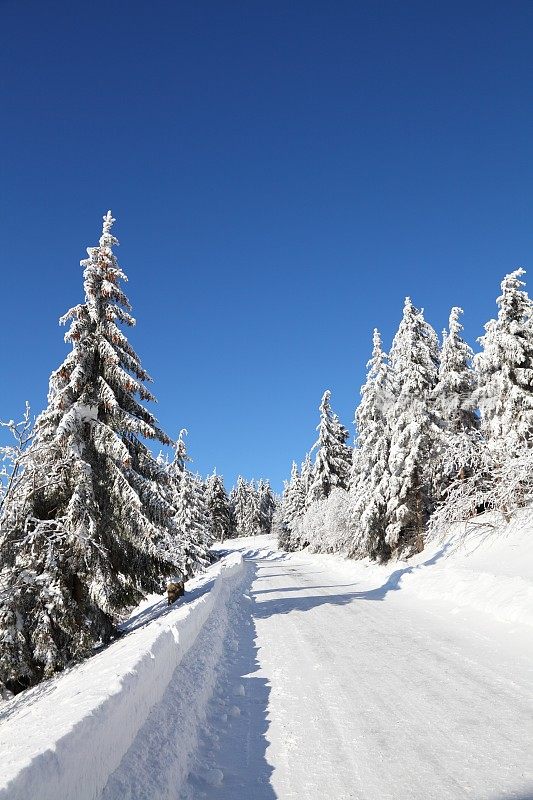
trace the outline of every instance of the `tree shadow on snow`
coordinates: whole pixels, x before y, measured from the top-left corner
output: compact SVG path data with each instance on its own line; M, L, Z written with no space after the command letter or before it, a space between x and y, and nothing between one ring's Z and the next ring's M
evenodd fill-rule
M251 586L256 577L257 563L246 562L246 577L228 611L230 618L230 628L225 638L224 653L218 664L215 690L211 700L197 755L189 777L188 791L179 800L189 800L198 796L213 800L278 800L270 782L273 769L266 759L268 722L267 716L270 688L268 681L256 675L259 667L254 616L256 605L252 599Z
M229 597L227 610L215 607L199 633L195 642L177 667L160 701L156 702L120 765L110 778L101 796L101 800L141 800L172 797L178 800L196 800L199 796L205 800L277 800L270 782L272 770L266 759L268 721L267 712L270 690L267 680L257 676L258 665L252 600L246 600L255 574L255 565L246 563L245 577Z
M383 601L391 591L401 590L401 581L404 576L417 570L434 564L443 557L448 548L447 544L429 559L418 565L407 566L394 571L381 586L372 589L331 594L326 590L356 587L357 583L349 584L318 584L307 583L300 586L289 586L263 590L259 589L253 591L253 596L256 600L254 614L258 618L266 618L276 614L287 614L293 611L308 611L323 605L347 605L360 600L371 601ZM283 596L266 600L261 599L266 595L279 594ZM305 594L314 590L318 594ZM306 573L308 575L321 573ZM257 562L260 567L262 562Z
M400 584L403 577L406 575L428 566L432 566L443 557L449 548L449 544L446 544L429 559L417 565L410 566L396 570L389 576L387 580L382 586L375 589L365 591L356 594L360 599L373 600L383 600L390 591L396 591L401 588Z

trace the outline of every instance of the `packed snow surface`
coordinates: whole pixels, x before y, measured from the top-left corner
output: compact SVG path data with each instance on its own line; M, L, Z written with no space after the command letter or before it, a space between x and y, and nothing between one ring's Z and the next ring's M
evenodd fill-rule
M112 775L118 767L126 763L140 730L145 730L153 710L167 696L176 703L164 702L178 717L180 723L173 723L175 748L171 762L172 780L183 779L189 753L194 746L199 717L203 712L212 687L209 682L209 664L213 673L226 620L226 605L231 585L242 569L242 557L237 552L209 569L205 574L187 584L185 597L169 608L165 598L155 597L138 610L123 627L127 635L79 666L18 696L0 708L0 798L12 800L80 800L120 796ZM201 663L202 671L196 682L188 667L188 655L207 624L212 628L202 659L194 658L195 665ZM155 788L160 777L155 773L142 775L146 798L159 796L155 789L146 789L148 779Z
M531 530L497 531L487 525L473 529L465 539L463 531L417 557L413 563L399 562L382 567L363 562L353 563L334 556L278 553L269 541L240 540L247 570L226 651L218 669L218 679L187 784L176 796L183 800L252 798L256 800L348 800L436 800L533 798L533 636L529 624L533 619L533 599L526 591L518 599L506 595L510 613L497 614L494 589L510 580L531 589L533 547ZM204 776L215 768L225 774L222 784L214 788ZM236 701L234 688L242 681L245 695ZM237 702L240 716L230 718L227 710Z
M533 599L533 539L529 522L496 530L489 519L466 534L460 530L412 560L381 566L324 555L279 553L271 537L234 540L222 545L229 569L211 584L219 567L212 568L181 606L161 617L162 605L146 606L126 637L78 668L9 702L0 732L3 760L15 781L5 780L0 798L104 798L108 800L348 800L492 800L533 798ZM172 656L165 633L182 642L182 651ZM190 637L184 637L185 620L190 619Z

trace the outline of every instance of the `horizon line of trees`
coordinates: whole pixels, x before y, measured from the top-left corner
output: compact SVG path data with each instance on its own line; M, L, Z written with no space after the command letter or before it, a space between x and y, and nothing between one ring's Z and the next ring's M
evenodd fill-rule
M379 331L374 330L372 354L354 421L356 429L355 447L348 446L349 434L331 408L329 389L324 393L319 409L318 439L299 467L294 461L275 520L280 547L291 551L308 546L316 552L342 552L352 558L369 558L383 562L398 556L408 557L422 550L427 539L438 536L453 524L486 511L498 511L508 518L513 511L533 500L533 304L523 286L524 269L517 269L503 279L497 303L499 315L485 325L485 334L478 339L482 349L476 356L462 336L461 308L453 307L440 343L437 334L408 296L405 301L402 318L389 352L384 352Z
M238 532L269 532L275 501L267 481L237 484L229 500L222 477L215 473L205 480L189 471L184 428L174 443L145 404L156 400L147 385L152 381L122 329L135 325L130 304L121 286L127 279L112 250L119 243L111 232L114 221L110 211L104 216L102 234L96 247L89 247L82 262L85 302L72 307L59 321L69 326L64 340L72 347L61 365L50 376L47 406L32 423L28 405L21 423L3 423L15 438L13 444L0 448L2 463L0 471L0 696L8 696L28 687L83 658L118 635L117 625L149 592L162 593L167 581L185 581L210 562L209 548L214 539L221 540ZM173 457L155 456L146 442L173 448Z

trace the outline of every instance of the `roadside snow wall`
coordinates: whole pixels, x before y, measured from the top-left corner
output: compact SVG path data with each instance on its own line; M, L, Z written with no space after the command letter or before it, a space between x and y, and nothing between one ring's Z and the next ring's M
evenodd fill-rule
M111 774L116 770L155 704L160 701L176 669L195 641L212 612L224 610L231 592L243 570L242 555L233 553L212 567L201 577L189 582L185 599L168 610L160 597L155 605L143 607L125 626L126 635L101 652L75 668L20 695L0 707L0 800L96 800L101 794Z

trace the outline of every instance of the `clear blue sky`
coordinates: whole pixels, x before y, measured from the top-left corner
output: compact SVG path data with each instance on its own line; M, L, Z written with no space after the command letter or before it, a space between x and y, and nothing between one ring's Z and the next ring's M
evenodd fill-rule
M102 214L110 207L116 217L120 262L131 280L127 288L138 324L131 338L154 382L158 418L172 436L186 426L195 467L204 474L216 465L230 486L237 474L269 476L278 489L293 457L302 458L313 441L322 390L331 387L333 407L350 425L369 354L373 326L381 328L387 347L399 321L404 296L409 293L439 331L452 304L462 305L471 344L493 314L502 275L516 267L533 265L533 2L395 1L303 2L160 2L0 0L0 251L2 328L0 418L16 416L27 397L36 412L45 404L48 377L67 352L56 319L83 297L80 260L99 237Z

